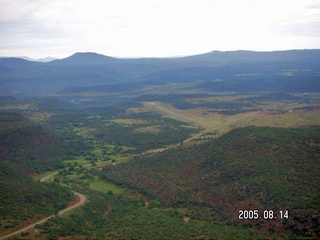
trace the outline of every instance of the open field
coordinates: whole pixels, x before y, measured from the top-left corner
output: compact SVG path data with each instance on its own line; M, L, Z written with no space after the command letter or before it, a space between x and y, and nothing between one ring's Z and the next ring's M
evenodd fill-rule
M113 184L109 183L108 183L97 178L93 178L95 179L90 180L89 187L94 190L100 191L104 193L118 194L122 194L126 191L124 189L117 186Z
M67 160L63 161L63 162L65 166L78 165L83 165L88 164L91 162L89 161L84 159L84 157L78 157L77 159L71 160Z
M143 102L146 111L154 111L181 121L189 122L189 123L200 126L206 129L206 133L209 133L211 130L219 134L215 136L218 136L228 131L239 127L252 126L291 127L289 128L305 127L320 124L319 116L320 112L320 103L317 96L307 102L288 100L281 101L269 99L253 102L250 107L236 108L240 113L228 115L219 113L216 108L208 106L213 105L218 105L215 103L221 103L220 105L232 103L236 100L255 98L257 98L257 95L242 95L238 96L228 96L186 99L186 101L194 104L194 106L189 108L183 109L175 107L174 104L158 102ZM201 104L209 105L202 108ZM228 109L218 108L219 111Z

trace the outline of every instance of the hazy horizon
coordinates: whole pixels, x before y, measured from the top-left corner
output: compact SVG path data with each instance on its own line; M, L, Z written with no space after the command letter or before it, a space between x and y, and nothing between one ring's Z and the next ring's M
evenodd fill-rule
M201 55L210 53L215 52L219 52L223 53L230 52L241 52L239 51L248 52L264 53L273 52L278 52L293 51L314 50L320 50L320 48L318 49L307 48L303 49L297 49L277 50L264 51L246 50L242 49L236 50L223 51L219 50L214 50L206 52L198 53L190 55L180 55L172 56L152 57L145 57L141 56L133 57L135 56L129 57L125 57L113 56L104 54L97 52L75 52L70 55L62 56L64 57L57 58L50 56L35 58L28 56L0 56L0 58L20 58L31 61L47 62L54 60L58 60L70 57L78 53L91 53L108 57L111 57L117 59L130 59L151 58L156 58L160 59L169 58L181 58L185 57ZM53 60L48 60L51 59Z

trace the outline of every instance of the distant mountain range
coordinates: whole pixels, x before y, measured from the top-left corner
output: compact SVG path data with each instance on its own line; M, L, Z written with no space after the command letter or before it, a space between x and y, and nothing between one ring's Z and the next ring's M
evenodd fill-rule
M284 91L299 92L320 91L319 81L320 75L320 50L292 50L288 51L263 52L243 51L237 51L223 52L215 51L199 55L175 58L148 58L126 59L115 58L95 53L76 53L69 57L59 60L53 60L49 62L42 62L30 61L20 58L0 58L0 95L33 95L62 92L67 93L75 93L102 90L101 86L108 90L113 89L129 92L133 89L142 89L146 86L159 86L171 83L182 84L188 83L192 89L206 90L215 92L224 91L249 92L254 91Z
M57 59L58 58L48 57L44 57L46 58L32 59L30 60L32 61L45 62L49 62Z
M19 57L15 57L17 58L26 59L24 60L39 62L49 62L54 60L58 60L56 59L58 58L48 57L43 58L35 59L25 56L21 56ZM1 58L9 58L7 57L0 57Z

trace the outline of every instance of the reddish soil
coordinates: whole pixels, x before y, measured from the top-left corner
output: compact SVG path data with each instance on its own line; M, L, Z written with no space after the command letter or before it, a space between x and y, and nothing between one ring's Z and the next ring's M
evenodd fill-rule
M50 216L50 214L48 215L38 215L28 219L20 224L15 228L10 232L13 232L18 229L21 229L30 225L46 217ZM79 196L75 196L75 198L67 203L67 207L71 207L71 206L75 205L80 202L80 198Z
M35 177L39 175L38 173L34 172L30 174L31 177Z
M231 206L234 205L230 202L222 199L217 199L219 198L214 199L212 198L210 202L211 205L214 206Z
M67 207L71 207L71 206L75 205L80 202L80 197L76 195L76 196L73 200L68 202L67 205Z
M112 205L110 204L108 204L108 209L103 213L106 215L110 214L112 211Z

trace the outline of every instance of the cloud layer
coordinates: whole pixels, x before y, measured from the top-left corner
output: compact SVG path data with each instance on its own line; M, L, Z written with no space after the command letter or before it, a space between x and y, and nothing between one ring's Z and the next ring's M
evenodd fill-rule
M92 51L114 56L124 57L189 55L214 50L235 50L239 49L258 50L274 50L298 48L320 48L320 4L313 0L244 0L240 1L232 0L217 1L213 0L137 0L133 1L127 0L93 0L89 1L75 0L21 0L17 1L9 0L0 0L0 56L18 56L27 55L33 57L42 57L47 56L64 57L78 51Z

